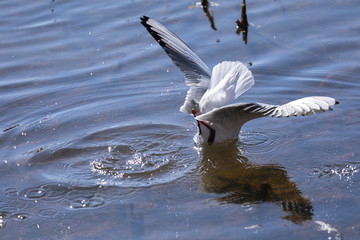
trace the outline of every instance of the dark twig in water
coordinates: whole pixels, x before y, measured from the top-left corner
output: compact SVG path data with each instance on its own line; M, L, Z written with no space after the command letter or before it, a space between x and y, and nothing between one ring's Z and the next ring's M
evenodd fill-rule
M241 21L237 19L236 21L237 25L237 29L236 33L239 35L242 31L243 35L243 40L246 45L247 43L248 25L246 10L246 4L245 0L243 0L243 3L241 7Z
M217 30L215 26L214 19L209 10L209 4L208 0L201 0L201 5L203 9L204 12L208 18L210 22L211 26L212 29L216 31Z

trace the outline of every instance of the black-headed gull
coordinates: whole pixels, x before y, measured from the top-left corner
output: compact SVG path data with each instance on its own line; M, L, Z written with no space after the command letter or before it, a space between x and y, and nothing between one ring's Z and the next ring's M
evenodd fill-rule
M323 96L315 96L302 98L282 105L272 105L260 103L238 103L226 105L241 95L254 85L254 78L251 72L242 62L236 61L225 61L216 65L211 71L203 61L178 37L172 32L164 26L156 21L146 16L140 18L142 24L166 52L175 64L185 75L185 82L190 88L186 96L184 104L181 106L180 111L194 115L198 125L200 140L210 145L215 142L224 142L237 138L243 124L250 120L266 116L278 117L303 116L325 111L332 110L332 106L339 103L335 99Z

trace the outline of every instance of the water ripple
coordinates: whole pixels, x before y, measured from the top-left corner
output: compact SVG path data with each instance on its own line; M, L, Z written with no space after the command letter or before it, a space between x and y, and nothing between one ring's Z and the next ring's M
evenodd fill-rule
M262 131L253 132L241 132L239 138L241 145L242 150L245 152L249 152L259 154L264 154L273 153L281 150L284 146L288 144L293 140L290 133L285 132L278 129L272 130L267 129Z
M165 183L170 182L181 177L189 171L196 168L196 154L194 154L193 143L191 134L188 134L186 129L177 125L155 124L140 124L122 127L110 128L87 134L75 140L63 147L56 146L50 147L36 154L29 160L29 164L34 165L51 167L52 171L43 171L41 174L49 180L57 182L65 182L75 187L88 187L101 185L134 187ZM69 205L74 206L91 206L100 204L98 200L90 202L80 200ZM43 194L43 187L40 189L31 189L26 195L36 197Z
M6 199L2 201L0 205L0 212L5 213L11 213L22 210L27 208L28 206L27 204L21 201L16 200L16 198L13 202L9 203Z
M31 214L23 212L19 212L21 213L15 213L11 215L13 216L11 216L13 220L20 221L25 221L31 218L32 216Z
M71 188L57 184L46 184L38 187L32 187L25 189L21 192L21 197L25 200L36 200L51 201L55 201L59 200L63 198L65 194L71 190Z
M45 218L45 219L50 221L51 220L58 220L64 217L65 215L65 213L60 211L60 210L55 209L51 208L47 208L39 211L38 215L41 217Z
M13 199L19 196L20 194L18 189L16 188L11 187L9 188L4 189L3 194L5 196L10 199Z
M60 221L60 226L66 228L70 229L70 228L75 226L79 224L80 224L80 220L76 218L65 218Z
M107 201L102 197L102 192L98 189L100 188L85 188L83 189L79 189L71 191L67 193L64 202L69 208L74 210L79 209L92 209L101 207L106 205Z

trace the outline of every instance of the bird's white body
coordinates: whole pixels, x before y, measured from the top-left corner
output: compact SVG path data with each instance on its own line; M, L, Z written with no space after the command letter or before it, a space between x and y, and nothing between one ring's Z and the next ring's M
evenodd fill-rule
M334 98L319 96L307 97L296 100L283 105L272 105L260 103L243 103L229 104L241 95L254 85L254 79L250 70L242 63L238 61L225 61L216 65L212 71L205 64L184 42L168 29L156 21L145 16L141 19L144 26L160 45L185 75L185 82L190 88L183 104L180 109L183 113L193 114L198 123L200 140L205 143L211 144L215 142L224 142L237 138L243 124L250 120L265 116L280 117L287 117L291 116L308 115L333 109L331 107L338 103Z

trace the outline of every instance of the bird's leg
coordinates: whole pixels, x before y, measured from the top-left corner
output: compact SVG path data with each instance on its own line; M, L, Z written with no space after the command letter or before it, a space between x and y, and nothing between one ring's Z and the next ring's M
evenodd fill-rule
M197 115L197 113L195 109L196 108L192 108L192 113L194 116L195 118ZM201 135L201 132L200 123L198 120L197 123L199 131L199 135Z
M208 140L208 144L210 145L214 142L216 131L206 123L203 121L198 121L197 119L197 122L199 130L199 136L201 133L200 123L205 126L205 127L209 129L210 133ZM196 111L193 107L192 109L192 112L194 116L195 118L197 113Z

